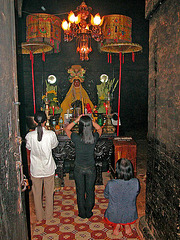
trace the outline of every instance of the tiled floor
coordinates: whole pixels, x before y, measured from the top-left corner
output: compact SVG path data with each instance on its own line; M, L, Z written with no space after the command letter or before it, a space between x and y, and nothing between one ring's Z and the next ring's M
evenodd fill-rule
M139 225L138 223L140 218L145 215L145 206L146 186L146 170L147 152L147 148L146 133L143 129L142 131L137 132L131 131L133 132L128 132L127 131L126 136L131 136L136 141L137 145L137 178L139 179L141 186L141 190L139 196L138 194L137 203L138 215L139 217L136 225L140 236L144 239L138 227ZM33 236L33 232L36 224L36 218L34 206L32 191L30 191L29 194L30 215L31 234L31 238ZM69 180L69 178L68 173L65 179L65 186L74 186L74 182L73 180ZM108 173L103 173L103 182L105 186L107 182L110 178L110 174Z

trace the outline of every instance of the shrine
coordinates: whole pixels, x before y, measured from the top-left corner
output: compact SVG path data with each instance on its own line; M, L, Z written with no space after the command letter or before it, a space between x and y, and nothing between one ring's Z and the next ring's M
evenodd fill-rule
M1 3L1 92L0 127L1 145L0 149L1 175L0 191L1 195L1 230L3 239L82 239L111 239L113 231L103 220L104 212L109 200L105 199L103 194L108 181L114 181L116 174L115 165L119 158L128 158L133 165L135 178L139 180L141 187L137 200L138 219L132 228L131 236L127 234L123 226L114 238L131 239L178 239L180 234L179 219L179 137L178 133L179 121L179 79L178 75L179 63L178 59L179 49L178 41L179 33L179 8L180 2L176 0L142 0L134 1L104 0L81 2L66 0L57 1L18 0L13 1L7 0ZM35 130L34 116L39 110L44 111L47 117L45 128L48 133L50 129L57 140L58 145L53 151L53 155L57 168L53 180L58 180L59 187L54 188L54 206L53 220L49 222L44 219L40 223L36 221L33 200L31 178L27 168L30 164L27 160L26 144L25 135ZM75 154L75 147L73 143L66 135L64 130L67 125L75 120L80 114L87 115L102 127L103 132L95 147L94 155L96 170L95 194L96 198L94 214L91 218L80 221L77 211L77 201L73 174ZM78 127L76 123L72 130L78 134Z
M82 62L89 61L89 55L92 51L91 38L98 42L101 53L106 53L108 67L116 62L116 53L119 57L119 72L116 76L105 69L99 71L97 79L88 80L94 69L90 70L85 64L79 64L65 65L61 66L62 71L66 71L66 77L54 73L44 76L46 62L51 55L54 57L61 52L61 38L60 17L50 14L38 13L28 15L26 19L26 42L21 43L21 54L25 54L29 55L31 63L32 79L33 108L35 113L38 108L45 112L47 119L46 128L55 132L57 136L59 143L58 147L52 151L57 166L56 173L61 180L62 187L64 184L64 178L68 172L70 178L73 179L73 174L75 155L75 150L73 142L68 139L64 130L68 124L72 122L82 114L89 116L102 127L103 133L96 146L94 154L95 158L97 175L96 182L97 185L103 185L103 180L102 173L109 171L114 177L115 171L115 163L121 157L126 157L132 161L136 173L136 143L134 142L135 149L130 147L124 148L123 145L131 146L130 138L134 141L131 136L126 136L123 130L126 126L122 124L124 121L121 111L121 104L122 66L124 63L125 54L130 53L132 57L131 61L135 63L135 53L142 51L142 45L132 42L132 19L127 16L118 14L106 15L101 18L99 14L94 15L90 14L91 8L87 6L84 1L77 9L77 18L73 12L69 12L68 19L69 23L65 20L62 21L62 28L64 31L64 42L70 42L73 38L77 38L77 51ZM42 85L35 84L35 68L36 64L35 59L37 54L42 55ZM35 128L33 116L26 116L27 131L31 131ZM38 98L39 96L36 90L37 87L41 88L41 104ZM78 132L78 127L76 124L71 131ZM91 15L91 21L88 20ZM66 85L66 89L62 88Z

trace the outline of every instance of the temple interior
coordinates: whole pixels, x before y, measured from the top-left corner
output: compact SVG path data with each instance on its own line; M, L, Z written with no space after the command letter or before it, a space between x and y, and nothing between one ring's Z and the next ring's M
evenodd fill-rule
M32 192L28 180L28 167L25 137L28 132L34 130L33 117L37 111L45 111L48 120L46 127L56 133L59 143L53 154L57 167L56 173L60 180L60 190L69 187L74 187L73 171L74 167L74 147L64 132L64 128L81 114L87 114L103 128L103 134L95 149L95 156L97 175L96 186L103 187L114 177L116 161L120 158L129 158L133 164L135 175L139 180L141 185L141 190L137 199L138 219L136 223L137 239L175 240L180 238L179 195L179 178L180 174L179 141L179 41L180 2L176 0L131 0L127 1L91 0L82 1L56 0L17 0L13 1L3 0L1 7L1 79L1 108L0 112L1 120L0 126L1 146L1 183L0 188L2 220L0 226L2 240L49 239L42 234L36 235L36 217L34 209ZM71 10L75 13L82 10L91 14L84 20L82 14L78 31L76 22L69 24L66 30L61 26L64 19L70 21L68 15ZM97 25L93 23L93 18L98 12L102 20ZM56 230L56 236L52 235L50 239L63 239ZM84 26L84 21L89 21L88 26ZM79 131L75 126L74 131ZM123 239L129 239L124 235ZM70 239L82 239L71 237Z

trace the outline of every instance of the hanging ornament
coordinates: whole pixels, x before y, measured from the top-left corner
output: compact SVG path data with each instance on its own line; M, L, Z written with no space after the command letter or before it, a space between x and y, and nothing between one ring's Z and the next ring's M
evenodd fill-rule
M21 43L21 47L20 51L22 51L19 53L26 54L30 54L31 66L32 74L32 78L33 96L33 101L34 115L36 112L36 105L35 92L34 75L34 54L38 54L39 53L46 54L44 53L52 50L52 46L50 44L41 42L23 42L25 43ZM45 56L44 54L44 58L42 54L42 57L45 61Z
M132 19L129 17L122 15L115 14L111 15L108 15L104 16L104 20L102 28L103 36L104 36L104 40L99 49L103 52L107 52L108 54L108 62L112 63L112 59L111 54L114 53L118 53L119 55L119 60L120 64L119 71L119 83L118 104L118 117L117 132L117 136L119 136L119 132L120 112L120 103L121 85L121 81L122 63L124 63L124 54L127 53L132 53L132 60L134 63L135 59L134 53L142 50L142 46L136 43L132 43L131 31L132 27Z
M28 15L26 19L26 41L29 42L41 42L46 44L47 43L52 46L51 50L55 53L56 53L60 52L61 34L61 19L55 15L42 13L33 13L35 14Z

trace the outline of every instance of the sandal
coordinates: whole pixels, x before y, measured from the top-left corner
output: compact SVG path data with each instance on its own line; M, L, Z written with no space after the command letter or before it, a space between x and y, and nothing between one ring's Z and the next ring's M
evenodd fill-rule
M119 224L117 224L113 231L113 235L118 236L120 231L121 231L121 225Z
M133 231L129 225L125 225L130 227L129 228L128 227L129 233L127 233L127 228L125 227L124 226L124 231L125 235L130 237L131 236L133 235Z

